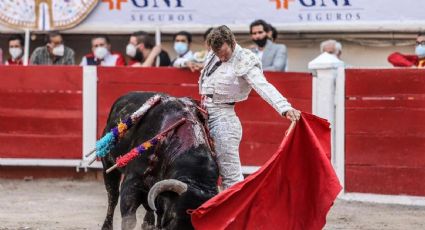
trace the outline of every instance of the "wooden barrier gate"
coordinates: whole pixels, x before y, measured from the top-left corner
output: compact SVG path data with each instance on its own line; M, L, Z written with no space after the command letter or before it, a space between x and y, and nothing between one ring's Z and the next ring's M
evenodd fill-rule
M417 69L387 69L383 70L361 69L346 69L346 94L345 121L346 125L345 170L345 192L379 194L425 196L425 70Z
M0 68L0 110L0 158L6 159L21 159L11 164L24 165L38 165L44 160L44 164L51 165L76 166L81 158L82 140L82 68L78 67L15 67L11 66Z

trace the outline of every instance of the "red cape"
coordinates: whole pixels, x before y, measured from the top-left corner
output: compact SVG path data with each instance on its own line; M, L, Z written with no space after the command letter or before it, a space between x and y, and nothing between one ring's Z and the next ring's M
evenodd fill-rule
M340 184L330 162L330 129L327 121L310 114L303 113L302 117L293 130L283 141L278 150L265 165L255 173L251 175L241 182L235 185L209 200L191 214L193 226L197 229L202 230L240 229L245 230L254 229L258 230L279 229L303 230L308 229L322 229L326 222L326 216L341 188Z

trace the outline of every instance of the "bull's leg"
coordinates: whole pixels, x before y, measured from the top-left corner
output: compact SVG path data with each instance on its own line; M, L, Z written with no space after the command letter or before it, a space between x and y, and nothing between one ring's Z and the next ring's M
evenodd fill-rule
M121 211L122 219L122 223L121 225L123 230L130 230L135 228L137 222L136 215L137 208L141 205L143 197L147 196L146 192L143 192L142 187L142 181L140 177L134 175L130 176L126 175L121 187L120 207Z
M107 213L102 229L105 230L113 229L113 221L114 211L118 201L119 195L119 186L121 174L118 170L115 170L111 172L107 174L106 175L105 171L103 172L105 188L106 188L108 196L108 208Z
M142 230L154 230L155 228L155 219L154 212L152 211L146 211L146 213L144 217L144 221L142 225Z

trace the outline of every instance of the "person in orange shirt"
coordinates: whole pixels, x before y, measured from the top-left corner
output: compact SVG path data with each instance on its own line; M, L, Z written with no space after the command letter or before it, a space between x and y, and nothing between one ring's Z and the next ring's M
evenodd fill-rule
M395 67L425 67L425 33L419 33L416 39L416 42L415 55L405 55L398 52L395 52L388 56L388 61Z

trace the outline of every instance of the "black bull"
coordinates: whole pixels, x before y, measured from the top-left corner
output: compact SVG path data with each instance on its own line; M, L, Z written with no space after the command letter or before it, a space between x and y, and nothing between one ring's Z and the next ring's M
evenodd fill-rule
M142 229L193 229L187 210L197 208L204 202L218 193L217 188L218 168L213 156L213 152L209 144L207 132L204 128L206 120L193 101L187 98L175 98L163 95L160 103L150 109L125 135L107 157L102 158L104 173L104 181L108 196L108 209L103 229L112 229L112 223L114 211L120 196L120 207L122 218L122 229L133 229L136 224L136 210L142 204L146 210ZM155 93L133 92L119 98L111 109L103 135L116 125L119 121L127 118ZM113 165L117 157L128 152L133 148L156 135L182 118L189 120L169 133L155 146L132 161L125 167L106 174L105 170ZM155 227L154 211L148 206L148 194L152 187L151 202L156 205L157 222ZM121 174L124 176L119 190Z

